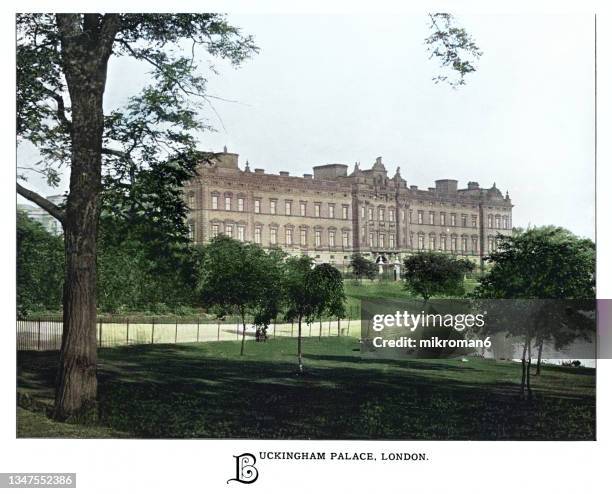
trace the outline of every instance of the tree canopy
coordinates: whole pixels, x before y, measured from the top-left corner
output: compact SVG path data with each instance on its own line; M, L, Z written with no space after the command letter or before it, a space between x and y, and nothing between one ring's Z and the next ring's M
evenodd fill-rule
M377 272L377 268L376 264L359 253L356 253L351 256L350 264L349 265L356 279L361 280L359 279L366 278L372 280L376 278Z
M523 350L522 393L526 387L530 394L531 345L534 339L538 349L537 362L537 371L539 375L544 343L551 342L557 350L566 347L579 338L587 340L593 335L596 320L587 313L594 313L595 281L595 244L589 239L580 238L560 227L546 226L515 231L513 235L498 235L496 251L490 254L486 259L491 262L491 268L482 278L475 295L483 299L512 299L512 310L516 313L523 313L522 324L513 322L508 309L503 308L495 317L503 323L496 326L504 328L509 334L522 337L524 341ZM566 304L559 303L565 300L574 301Z
M281 289L281 259L276 251L268 253L256 244L244 243L220 234L212 240L203 250L199 270L198 289L205 306L218 311L221 315L235 313L240 315L243 328L241 356L244 352L244 344L246 333L246 317L251 316L255 324L264 330L276 316L280 307L282 294Z
M64 270L64 263L63 240L61 236L50 233L38 222L29 218L25 212L18 211L17 216L17 311L18 317L24 317L34 311L59 309L61 304Z
M475 264L466 259L457 259L442 253L434 252L420 252L405 258L403 276L405 289L420 296L425 300L438 296L462 296L465 292L463 283L465 275L474 270Z
M194 132L212 129L200 114L203 107L210 104L212 96L207 95L206 79L199 65L204 54L229 61L237 66L258 51L251 36L243 35L240 29L229 24L222 14L43 14L17 14L17 132L20 139L30 141L38 150L42 159L37 165L51 184L59 182L58 170L71 166L71 132L75 129L72 120L73 106L68 89L66 66L79 55L95 64L105 49L108 56L131 58L149 66L148 80L138 94L131 96L124 107L113 109L104 116L103 144L101 150L107 185L113 185L115 193L130 186L130 172L139 167L153 167L174 158L176 166L189 166L193 161L197 141ZM67 36L75 46L67 52Z
M303 369L302 350L302 322L310 324L326 313L339 318L344 316L344 308L345 296L341 273L334 267L325 263L315 265L313 259L307 256L288 258L285 263L283 281L283 297L285 305L287 319L298 319L298 365L301 373Z
M497 249L486 258L491 264L491 269L483 277L477 292L483 298L589 299L595 297L595 244L589 239L580 238L565 229L552 226L546 226L517 232L513 235L498 235Z

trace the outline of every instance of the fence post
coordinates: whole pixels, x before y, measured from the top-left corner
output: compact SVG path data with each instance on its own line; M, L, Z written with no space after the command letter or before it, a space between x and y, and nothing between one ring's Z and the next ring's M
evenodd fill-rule
M38 338L37 345L39 352L41 348L41 322L39 318L38 320Z
M308 324L309 328L309 337L311 337L312 323L310 323Z
M338 318L338 336L339 338L341 329L340 325L341 327L341 321L339 316Z
M322 334L322 320L320 317L319 326L319 340L321 340Z
M294 327L294 322L292 319L291 324L291 337L293 337Z
M217 324L218 328L216 329L218 329L217 334L218 332L217 337L218 337L217 341L220 341L220 320L218 320Z
M198 316L197 321L197 342L199 342L200 325L200 320Z
M235 339L239 340L240 327L238 318L237 316L236 328L236 332L237 338Z
M102 345L102 319L100 319L99 324L99 346L101 349Z
M331 336L331 318L328 322L328 336Z
M177 343L178 331L178 319L177 317L175 324L175 344Z
M273 337L275 340L276 334L276 319L274 319L273 324Z
M129 317L126 317L126 345L129 345Z
M151 344L155 343L154 342L154 334L155 322L155 318L152 318L152 325L151 340Z

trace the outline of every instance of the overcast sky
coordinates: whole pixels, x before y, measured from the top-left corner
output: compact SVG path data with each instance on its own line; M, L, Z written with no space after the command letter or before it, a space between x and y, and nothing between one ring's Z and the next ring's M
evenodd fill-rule
M361 162L361 168L369 167L379 155L392 175L398 166L407 182L426 189L438 178L457 178L462 188L472 179L489 188L495 181L504 194L508 189L514 204L514 226L553 224L563 226L580 235L594 237L594 48L593 17L589 15L555 15L459 16L458 21L470 32L484 53L475 74L468 75L466 86L456 90L431 82L438 69L435 61L428 59L423 39L429 34L427 16L375 15L362 16L230 15L230 21L255 37L261 52L238 70L218 62L219 75L209 74L209 94L239 102L213 101L222 123L209 107L203 114L219 132L201 135L201 149L219 151L226 144L229 150L240 154L241 168L248 158L250 165L271 172L285 170L295 174L309 173L315 164ZM146 68L130 60L112 60L105 99L108 110L121 104L143 84ZM67 179L60 189L51 190L33 176L30 185L45 195L65 190ZM35 160L31 150L23 148L17 158L23 165Z

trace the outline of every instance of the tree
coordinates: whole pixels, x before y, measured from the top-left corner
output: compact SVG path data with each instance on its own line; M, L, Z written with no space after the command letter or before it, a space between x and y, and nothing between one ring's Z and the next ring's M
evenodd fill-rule
M356 253L351 256L350 264L349 265L353 273L357 280L360 280L365 277L370 280L374 280L377 274L377 269L376 264L359 253Z
M286 260L283 281L283 291L286 308L286 319L298 319L298 346L297 351L299 372L303 372L302 340L302 322L311 324L325 313L338 317L343 317L345 297L342 276L339 270L326 263L315 265L313 260L309 256L291 257Z
M25 212L18 211L17 216L17 312L19 317L26 317L31 311L45 309L56 310L61 306L64 265L63 238L59 235L55 235L49 232L38 222L29 218Z
M441 295L452 296L461 296L465 293L464 280L465 275L473 270L475 266L472 262L466 259L456 259L442 253L432 252L420 252L405 258L403 276L406 290L421 296L425 302L432 297Z
M129 229L124 220L102 216L100 224L98 241L97 278L97 304L100 311L113 312L123 309L170 310L185 306L197 305L198 301L193 289L197 281L195 269L197 260L195 246L181 243L167 244L156 250L157 241L148 241L148 235L152 230L137 228Z
M196 158L194 132L208 128L198 117L198 110L206 100L206 80L198 73L194 50L201 48L209 54L238 64L257 51L251 37L243 35L219 14L21 14L17 16L17 136L34 144L42 157L40 171L46 174L50 183L58 183L57 168L63 166L70 167L70 187L65 208L59 207L18 183L18 193L40 206L62 223L65 235L66 267L63 298L64 328L53 416L58 420L86 417L95 412L97 386L96 371L96 265L98 225L103 174L128 183L136 168L171 160L177 166L192 166ZM102 106L110 56L128 56L151 67L150 81L139 94L130 98L125 108L105 115ZM182 55L182 43L190 43L193 48L187 57Z
M281 293L281 269L277 253L268 253L256 244L245 243L220 235L212 240L204 249L200 266L200 275L198 287L205 306L216 308L223 314L236 313L240 316L243 330L240 356L244 355L247 316L251 316L258 327L267 327L272 319L276 317L280 305Z
M171 160L153 163L146 169L141 168L131 169L127 183L117 177L105 176L104 190L101 196L101 215L98 243L98 306L104 310L113 310L119 307L142 308L175 307L194 304L195 300L193 288L196 282L194 248L190 241L187 225L187 208L183 196L182 184L195 174L191 163L178 164Z
M591 326L588 319L575 310L560 315L559 305L548 302L568 299L587 301L595 299L595 245L591 240L578 237L565 229L552 226L547 226L515 232L513 236L497 235L498 249L486 258L492 265L491 269L484 275L476 292L479 298L498 299L540 300L539 309L534 314L534 325L517 328L518 334L524 337L522 389L527 382L528 392L532 341L535 340L538 353L536 373L539 374L543 346L546 341L551 341L558 348L563 348L577 339L586 337Z

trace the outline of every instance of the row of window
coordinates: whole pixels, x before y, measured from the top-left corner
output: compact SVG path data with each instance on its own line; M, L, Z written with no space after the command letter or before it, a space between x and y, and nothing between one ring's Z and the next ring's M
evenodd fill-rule
M509 217L506 215L494 215L490 214L487 218L487 224L488 228L509 229L510 225ZM478 226L478 215L471 215L469 223L468 223L468 214L460 214L460 227L468 227L468 224L474 229ZM447 213L441 211L438 215L438 224L441 226L447 226ZM436 225L436 213L432 211L428 211L428 225ZM448 226L457 226L457 213L450 213ZM425 215L425 211L417 211L417 223L421 225L424 224ZM410 222L412 223L412 218L410 218Z
M440 235L439 242L435 234L426 235L420 232L417 236L417 246L418 250L435 250L455 252L460 252L466 254L478 254L478 237ZM395 234L380 233L376 236L372 231L368 236L368 246L372 248L381 248L396 249L396 244ZM294 228L285 227L285 246L293 246L298 245L304 247L308 246L308 231L303 228L299 228L299 244L295 244L294 233ZM226 224L223 233L229 237L234 238L240 241L245 241L246 226ZM269 226L269 246L279 245L279 227ZM334 249L337 245L337 232L333 230L327 230L327 246ZM323 229L314 229L314 247L321 247L323 243ZM263 226L257 225L254 229L254 242L261 245ZM342 230L341 235L342 248L350 248L350 233ZM497 241L495 237L487 237L488 252L494 251L497 247ZM221 225L214 223L211 229L211 237L216 237L221 231ZM190 224L190 234L192 237L193 229Z
M465 236L458 237L454 234L449 237L445 235L440 235L438 245L436 235L430 234L426 240L426 234L418 234L417 247L420 250L436 250L437 247L440 251L460 252L464 254L478 254L479 249L478 244L478 237L473 236L469 238ZM497 247L497 241L495 237L488 237L487 241L488 252L494 251Z
M478 225L478 216L474 215L460 214L460 226L457 222L458 218L457 213L451 213L417 210L417 224L421 225L426 224L430 225L471 227L475 229ZM213 210L220 210L220 199L223 199L223 209L227 211L235 210L242 212L246 210L245 199L241 197L234 198L236 202L234 210L233 197L228 195L221 197L218 193L213 193L211 206ZM487 218L487 228L507 229L511 228L509 216L505 215L495 215L489 214ZM396 213L395 208L378 207L377 221L383 221L387 220L392 223L396 221ZM371 221L375 219L373 207L361 206L361 218L365 219L367 213L367 219ZM284 214L289 216L294 214L293 205L294 200L284 200ZM269 199L269 214L278 215L278 199ZM327 218L336 218L336 205L332 203L327 203ZM299 215L306 218L308 211L307 201L299 201ZM313 217L322 217L322 203L314 203ZM262 199L254 199L254 211L257 215L262 213ZM349 219L349 205L343 204L341 208L341 219ZM188 197L188 206L193 207L194 197L192 193ZM405 211L401 209L401 222L405 221ZM409 210L409 222L413 224L412 210ZM425 222L427 212L428 223Z
M296 244L296 240L294 237L294 228L285 227L285 246L294 246L298 245L304 247L308 246L308 233L307 229L299 228L299 244ZM245 240L245 225L235 225L225 224L224 234L229 237L234 238L241 241ZM279 227L273 226L269 226L269 246L279 245ZM337 233L334 229L327 232L327 246L334 249L337 245ZM253 241L257 244L262 244L262 238L263 226L257 224L254 229ZM323 229L314 229L314 241L315 247L320 247L323 245L322 241ZM341 237L342 247L346 248L350 247L350 235L348 231L341 231ZM213 224L211 228L211 237L217 237L221 232L219 224Z
M284 214L289 216L294 214L293 200L284 200ZM274 215L278 214L278 200L274 199L269 199L269 214ZM332 203L327 203L327 218L336 218L336 205ZM223 206L224 210L229 211L233 211L232 196L225 196ZM299 215L305 217L308 213L307 201L299 201ZM314 203L313 217L322 217L322 203ZM220 196L213 193L211 207L214 210L219 210L220 206L219 202ZM254 211L257 215L262 213L262 199L254 199ZM349 219L349 205L341 205L341 219ZM238 196L236 205L239 212L245 211L245 199Z
M388 214L385 216L386 208L382 207L378 207L377 210L378 212L377 217L378 221L385 221L387 216L389 222L396 222L395 208L388 208ZM367 216L369 221L374 221L374 208L370 206L367 210ZM366 206L362 205L360 215L363 220L366 216ZM401 220L404 221L405 219L405 213L402 209L401 213L402 217Z

